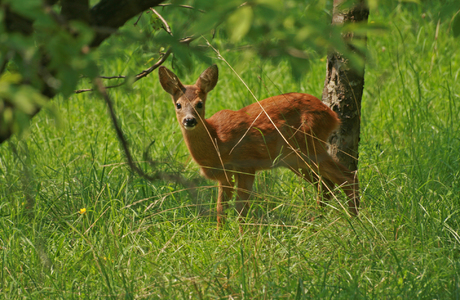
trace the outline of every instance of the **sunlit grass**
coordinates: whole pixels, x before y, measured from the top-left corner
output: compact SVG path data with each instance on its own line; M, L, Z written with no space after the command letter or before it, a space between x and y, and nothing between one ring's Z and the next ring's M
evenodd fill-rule
M349 219L336 201L324 208L317 207L313 188L290 172L282 170L267 171L257 176L251 216L241 235L235 213L230 211L228 221L222 230L216 231L215 203L217 195L215 183L201 177L183 142L169 97L159 86L155 73L132 86L110 90L122 128L141 167L147 172L160 171L180 175L197 184L195 188L164 180L149 182L132 173L126 163L102 99L95 94L82 94L54 101L60 112L62 121L57 127L51 114L43 110L33 121L29 135L0 145L0 258L1 264L0 295L6 299L103 298L224 299L325 298L454 299L459 297L460 219L460 117L459 93L460 53L457 42L448 33L449 21L442 20L436 37L437 17L431 13L420 20L424 6L413 10L370 14L373 21L387 24L388 32L369 38L370 57L366 72L366 89L363 101L359 172L363 205L359 219ZM286 63L275 66L255 60L241 75L259 99L285 92L300 91L320 96L325 74L324 62L318 58L301 82L294 82ZM208 117L220 109L238 109L253 102L251 95L226 66L216 59L220 69L220 79L207 104ZM123 58L102 61L104 75L135 73L146 66L128 57L139 50L134 47L125 49ZM182 80L191 84L207 66L196 62L195 69ZM148 155L157 162L154 170L143 159L143 153L154 140ZM230 52L224 57L232 64L238 63L238 53Z

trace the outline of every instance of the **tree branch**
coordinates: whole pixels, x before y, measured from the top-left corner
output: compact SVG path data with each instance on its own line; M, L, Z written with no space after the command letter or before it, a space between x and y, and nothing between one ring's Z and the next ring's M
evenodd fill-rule
M89 0L61 0L61 14L67 21L74 20L79 20L89 24L90 17L89 4Z
M167 51L156 63L149 68L145 70L144 70L135 76L133 83L148 75L149 74L163 64L172 52L171 48L167 50ZM127 77L123 75L121 76L101 77L99 78L109 79L118 78L122 78L126 79L122 82L118 84L110 86L104 87L106 89L111 88L118 87L125 84L127 82L126 78ZM75 93L80 93L93 91L95 89L79 89L81 90L76 90Z
M132 170L142 177L146 179L151 181L156 179L156 177L148 175L139 168L134 161L131 154L129 150L128 144L120 127L116 116L114 111L113 104L107 93L105 88L101 80L97 78L94 81L95 86L104 99L107 105L112 122L113 125L120 143L122 147L128 162L128 164Z
M170 27L166 21L155 9L151 8L150 9L162 22L164 24L164 28L166 32L172 36L173 35Z
M134 79L133 83L145 77L156 69L163 64L172 52L172 48L169 48L163 56L153 65L149 68L144 70L135 76ZM116 76L101 76L98 78L103 79L126 79L122 82L111 86L107 86L105 87L106 89L118 87L123 85L128 82L127 77L128 76L123 75L120 75ZM180 40L180 43L188 44L192 42L195 38L193 37L188 37ZM76 94L86 92L91 92L95 90L91 88L92 89L80 89L75 91Z
M133 83L137 81L151 73L151 72L157 68L168 58L172 51L170 47L165 54L161 57L159 61L149 68L136 75ZM166 32L172 36L173 36L171 29L169 25L165 19L153 8L149 8L161 21ZM105 89L118 87L125 84L128 80L127 81L127 76L123 75L117 76L101 76L98 78L107 79L120 79L122 78L126 80L118 84L110 86L106 86ZM180 40L181 43L189 44L195 38L191 37L188 37ZM93 89L81 89L74 92L76 93L80 93L93 91ZM136 23L139 21L137 19Z
M158 5L163 0L101 0L99 3L89 10L88 5L88 0L61 0L62 6L61 15L57 14L51 7L58 0L44 0L44 11L49 14L62 26L63 30L70 30L67 21L77 19L87 23L95 29L95 36L90 46L94 48L98 47L103 41L125 24L126 21L151 7ZM18 14L10 10L8 5L4 3L4 18L3 20L7 33L18 32L24 35L28 35L33 34L34 30L33 25L33 20ZM50 77L48 67L50 59L45 52L40 51L39 66L41 93L49 98L55 97L56 89L49 85L46 79ZM13 132L14 120L8 120L4 119L4 109L13 106L7 99L3 99L3 105L0 105L0 144L9 139ZM40 107L36 106L34 110L27 115L30 119L40 111ZM0 68L4 70L8 61L0 61ZM138 74L139 78L146 76L145 72ZM29 83L22 83L28 85Z
M196 10L202 13L205 13L205 11L201 9L197 9L189 5L179 5L170 3L166 3L164 4L158 4L157 6L167 7L168 6L172 6L185 8L189 9Z
M100 44L120 27L124 25L128 20L142 12L163 2L163 0L101 0L98 4L91 8L90 12L91 26L96 29L96 34L90 47L98 47Z
M195 196L196 192L193 188L197 185L194 182L183 177L178 174L169 174L162 172L158 172L154 175L150 175L144 172L136 163L133 159L131 152L130 152L128 143L119 125L114 109L112 101L108 95L104 86L100 78L96 78L94 81L95 86L98 92L101 94L105 101L115 130L119 141L122 147L128 163L129 167L136 173L143 178L150 181L159 180L175 181L189 188L189 191ZM144 159L148 161L151 166L154 166L156 163L148 158L148 149L154 143L151 143L144 153Z

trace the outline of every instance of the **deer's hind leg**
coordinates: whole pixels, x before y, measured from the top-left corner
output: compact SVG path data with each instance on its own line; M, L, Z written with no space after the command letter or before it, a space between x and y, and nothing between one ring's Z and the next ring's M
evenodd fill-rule
M317 171L313 170L308 166L300 169L304 178L308 177L307 181L311 182L317 190L317 201L318 205L324 207L326 202L328 202L333 196L332 190L334 189L334 183L328 179L320 176Z
M305 180L313 185L317 191L317 195L316 196L318 205L324 207L326 202L332 198L332 190L334 186L333 182L332 182L326 178L318 176L318 172L314 170L307 166L305 167L299 167L297 170L292 167L289 167L294 173Z
M334 161L330 156L318 163L319 173L328 180L336 184L344 191L346 195L349 199L348 204L350 214L354 215L358 215L359 201L359 184L358 179L355 173L349 170L341 164Z

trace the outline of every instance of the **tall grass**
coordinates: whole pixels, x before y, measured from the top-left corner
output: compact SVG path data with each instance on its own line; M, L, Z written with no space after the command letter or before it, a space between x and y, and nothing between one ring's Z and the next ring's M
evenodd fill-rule
M169 97L162 91L154 74L130 87L111 90L122 128L141 167L150 172L160 171L179 175L196 184L195 188L164 180L149 182L132 173L127 166L102 100L96 94L84 94L54 101L61 117L58 121L46 110L34 118L29 135L13 139L0 147L0 299L84 299L109 298L214 299L343 298L460 299L459 279L460 259L460 156L459 93L460 54L458 43L449 32L449 20L438 20L438 4L401 5L372 12L370 21L388 24L388 32L369 37L368 47L371 54L366 71L366 89L363 101L359 175L361 184L363 208L359 219L349 219L336 202L323 209L317 206L313 189L289 172L277 169L259 174L255 183L256 198L244 234L239 234L237 218L232 211L224 229L217 231L214 211L217 194L214 183L201 178L183 142ZM284 92L298 91L320 96L324 77L324 62L317 58L301 83L294 82L286 63L274 66L257 60L240 74L259 98ZM238 109L254 101L228 67L218 62L220 69L220 81L208 100L207 116L221 109ZM118 46L124 43L115 37L105 45L121 56L101 61L105 74L135 73L144 66L134 60L143 50L134 45L121 50ZM206 66L197 63L196 69L182 80L186 83L193 82ZM154 170L142 159L145 148L156 162ZM238 63L238 53L231 52L223 54L232 65Z

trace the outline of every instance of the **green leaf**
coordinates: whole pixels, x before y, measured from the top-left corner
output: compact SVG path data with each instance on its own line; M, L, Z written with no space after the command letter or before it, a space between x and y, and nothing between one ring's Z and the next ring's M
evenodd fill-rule
M373 11L377 9L378 9L378 4L379 4L378 2L380 1L376 0L368 0L367 3L369 7L370 10Z
M420 4L420 0L398 0L401 2L408 2L413 3Z
M253 19L253 9L248 5L244 5L238 9L230 15L227 21L227 27L228 33L232 42L236 42L242 39L248 32L251 26Z
M44 13L42 9L44 3L40 0L23 0L19 1L15 0L6 0L4 4L8 4L11 9L11 10L20 15L33 20L44 15Z
M460 35L460 11L458 11L454 17L453 21L452 22L452 31L455 38L459 37Z
M295 80L299 81L307 72L309 68L309 60L307 59L297 57L293 56L289 56L289 59L291 67L291 71L293 76Z
M257 0L256 3L258 4L267 6L273 8L271 9L279 10L280 7L283 7L283 1L279 0Z
M63 95L65 98L68 97L73 94L79 79L79 74L69 66L64 66L58 70L57 78L59 79L60 83L59 90Z

